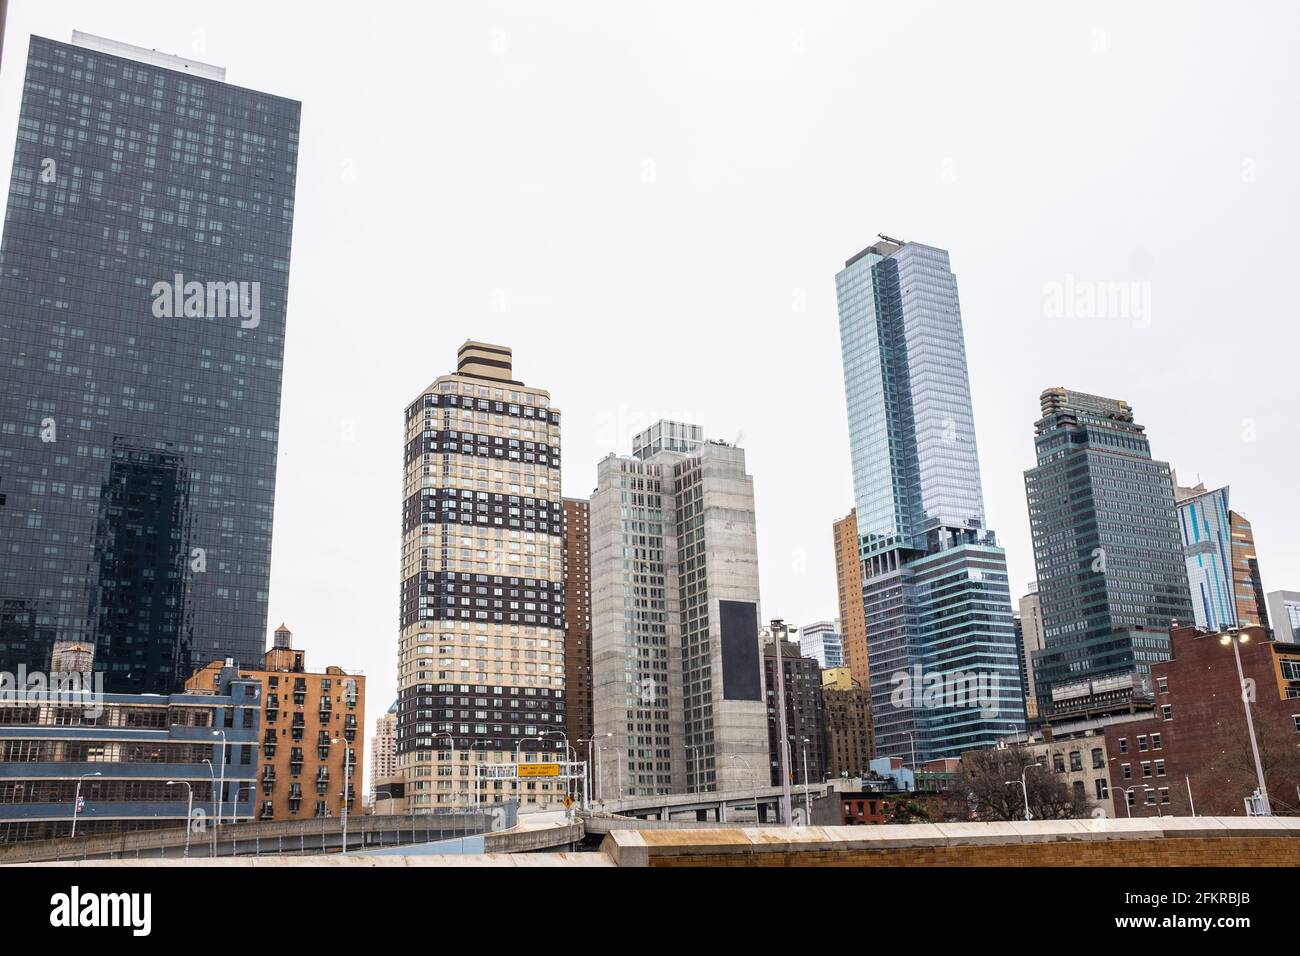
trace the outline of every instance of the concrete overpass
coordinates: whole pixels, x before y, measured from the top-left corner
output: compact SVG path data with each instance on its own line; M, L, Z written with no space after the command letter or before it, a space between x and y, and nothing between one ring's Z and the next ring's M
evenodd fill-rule
M1300 867L1300 817L1166 817L1160 818L820 827L687 827L613 830L605 837L599 852L488 853L483 855L295 856L247 856L183 861L191 866L486 867L528 867L813 866L824 865L876 867L919 866L971 867L1078 866L1151 867L1182 866ZM71 860L64 865L87 867L179 865L180 859Z
M779 822L782 789L779 785L741 790L631 797L597 802L590 813L593 817L612 816L658 821L677 820L723 823L739 822L743 819L760 823ZM808 823L803 785L791 785L792 820L797 826ZM825 793L826 785L810 784L807 789L812 801ZM589 815L587 811L583 811L584 819ZM738 811L751 811L741 815Z

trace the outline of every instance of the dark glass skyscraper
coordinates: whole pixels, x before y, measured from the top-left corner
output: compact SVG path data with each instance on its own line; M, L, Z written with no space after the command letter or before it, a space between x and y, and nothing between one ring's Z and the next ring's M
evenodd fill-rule
M0 669L45 669L54 640L91 640L109 692L177 691L190 668L219 657L256 662L264 644L300 103L227 84L222 69L74 33L72 45L32 36L21 108L0 269Z
M1168 659L1170 622L1192 623L1193 613L1169 465L1152 459L1149 441L1126 402L1053 387L1042 393L1035 440L1038 465L1025 474L1045 647L1034 655L1035 683L1041 717L1053 714L1053 689L1118 675L1135 676L1130 696L1144 690L1152 663ZM1111 681L1107 693L1119 686Z
M853 468L876 752L915 763L984 747L1023 727L1024 709L1005 556L992 531L986 530L957 283L944 249L883 238L847 261L836 280Z

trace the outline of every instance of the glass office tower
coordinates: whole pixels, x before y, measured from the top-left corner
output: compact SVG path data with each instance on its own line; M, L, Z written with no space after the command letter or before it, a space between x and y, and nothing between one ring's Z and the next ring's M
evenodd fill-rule
M300 103L227 84L222 69L75 33L72 45L32 36L22 99L0 268L0 670L47 669L54 640L93 641L107 691L165 693L178 690L190 668L221 657L256 662L264 647L283 352Z
M878 752L912 761L958 756L1023 728L1023 700L1004 553L985 522L957 285L945 250L883 238L847 261L836 279L863 584L873 714Z
M1150 665L1170 657L1168 632L1171 622L1192 623L1193 611L1169 465L1152 459L1149 441L1127 402L1054 387L1042 392L1035 441L1038 465L1025 473L1045 647L1034 655L1035 687L1041 716L1053 714L1053 687L1117 675L1133 675L1129 696L1148 694Z

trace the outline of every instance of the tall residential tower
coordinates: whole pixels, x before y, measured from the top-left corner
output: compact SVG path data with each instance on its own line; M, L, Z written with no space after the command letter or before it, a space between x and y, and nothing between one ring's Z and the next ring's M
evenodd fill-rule
M1150 664L1169 659L1168 630L1173 622L1191 623L1193 615L1169 464L1152 459L1149 441L1127 402L1054 387L1041 394L1041 416L1034 429L1038 465L1025 473L1045 647L1034 655L1035 686L1041 719L1052 718L1053 692L1074 687L1106 677L1108 693L1117 677L1131 677L1129 697L1148 694Z
M767 723L760 658L759 586L752 478L746 472L744 450L721 442L705 441L699 426L662 421L634 437L632 457L608 456L598 464L597 487L591 499L593 700L595 736L611 734L602 763L602 792L641 795L740 789L767 782Z
M883 238L848 260L836 279L853 471L876 749L882 755L904 757L922 762L992 745L998 737L1023 724L1022 694L1005 554L986 528L956 280L944 249Z
M0 261L0 670L47 669L54 642L92 642L109 692L177 692L193 667L230 657L250 666L261 661L266 625L283 354L297 159L300 103L227 83L224 69L76 33L71 44L31 37Z
M548 392L512 379L512 350L471 340L460 347L456 372L439 377L406 408L398 672L398 767L407 807L415 810L474 801L470 764L514 762L517 748L528 761L543 753L563 757L565 719L563 510L560 481L560 412L550 406ZM549 803L563 796L558 784L544 778L525 782L495 779L478 795L490 803L522 796L524 803Z

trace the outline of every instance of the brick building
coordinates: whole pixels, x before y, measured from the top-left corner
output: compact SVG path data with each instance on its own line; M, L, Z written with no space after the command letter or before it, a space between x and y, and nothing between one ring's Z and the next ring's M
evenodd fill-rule
M239 678L257 680L262 686L261 740L259 749L256 799L257 819L278 821L341 815L346 765L349 814L359 810L357 785L364 762L364 735L359 732L364 720L365 678L332 665L317 673L306 670L304 651L292 647L292 633L282 624L275 632L273 648L264 654L262 668L239 668ZM195 693L213 692L224 663L214 662L197 671L186 682L186 690Z
M1170 630L1173 659L1152 666L1154 713L1150 718L1108 726L1105 730L1111 794L1116 816L1125 817L1125 799L1133 816L1189 815L1194 807L1196 815L1245 815L1245 800L1256 788L1256 774L1232 647L1228 633L1207 633L1191 626ZM1274 814L1296 811L1300 771L1300 645L1269 642L1266 628L1253 626L1238 632L1242 671L1254 698L1250 705Z
M832 777L857 776L868 772L871 759L874 755L870 693L853 676L849 667L829 668L822 672L822 690L824 717L826 726L827 772Z
M816 660L801 656L798 643L779 637L782 642L782 671L785 687L786 728L788 744L790 783L795 784L823 781L826 771L826 727L821 686L821 671ZM774 691L776 687L776 644L770 639L764 647L764 684L768 715L768 742L771 785L780 785L779 714Z
M591 649L592 622L591 615L591 587L590 502L584 499L564 498L564 591L565 599L564 664L567 701L565 732L571 745L578 748L578 742L590 739L593 726Z
M847 516L834 522L833 534L840 620L844 663L851 669L854 678L862 688L870 688L868 649L856 513L855 507Z

